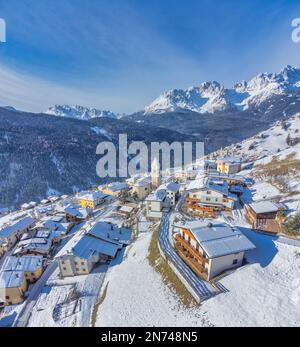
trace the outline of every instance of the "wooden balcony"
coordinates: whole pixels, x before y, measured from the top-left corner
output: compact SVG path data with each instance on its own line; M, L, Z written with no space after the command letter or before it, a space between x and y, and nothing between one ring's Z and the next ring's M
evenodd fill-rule
M185 203L189 204L192 203L198 203L201 201L199 200L201 199L197 198L186 197L185 199Z
M214 209L213 207L209 207L197 205L201 202L197 199L186 199L185 202L186 206L190 209L194 211L196 211L204 215L206 215L210 217L215 217ZM195 201L196 200L198 201Z
M178 254L182 259L191 269L195 274L206 281L208 281L208 273L207 269L194 258L191 255L178 241L175 246Z
M198 263L205 267L205 264L208 264L209 260L199 253L200 252L196 249L181 237L179 233L175 236L177 243L178 248L180 246L188 253L187 256L191 256L196 259Z

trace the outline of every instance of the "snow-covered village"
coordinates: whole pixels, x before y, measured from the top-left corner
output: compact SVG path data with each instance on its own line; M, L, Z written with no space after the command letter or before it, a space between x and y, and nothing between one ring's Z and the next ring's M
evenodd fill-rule
M300 250L299 219L300 197L299 144L292 143L300 128L300 114L278 122L269 129L240 143L230 146L206 156L202 166L194 164L184 170L174 171L162 176L160 170L153 163L151 173L81 191L74 195L50 195L41 201L24 203L19 210L10 211L2 210L0 221L0 294L1 300L0 325L21 327L60 326L253 326L297 326L300 318L300 265Z
M77 344L81 341L90 347L94 344L203 343L206 332L210 344L216 340L211 328L300 328L300 0L175 0L42 0L0 0L0 332L2 345L32 340L33 332L41 332L39 342ZM220 333L223 344L227 337Z

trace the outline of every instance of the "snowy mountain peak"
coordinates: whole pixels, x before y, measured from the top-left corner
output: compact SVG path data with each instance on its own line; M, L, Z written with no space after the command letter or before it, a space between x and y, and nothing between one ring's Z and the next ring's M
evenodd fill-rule
M285 81L288 83L289 83L293 84L298 82L299 84L300 78L300 69L298 69L289 65L288 66L281 70L280 74L284 81Z
M200 84L199 89L200 93L206 92L211 93L217 93L224 89L225 88L218 83L219 82L214 81L210 81L208 82L204 82Z
M236 83L233 88L229 89L226 88L216 81L202 83L197 87L191 87L186 90L178 89L173 89L164 93L156 99L148 106L143 111L145 115L152 114L171 112L182 109L199 113L212 113L230 110L231 111L245 110L251 107L257 107L266 101L277 95L288 93L296 90L300 90L300 69L288 65L278 73L261 73L248 81L244 81Z
M110 111L103 110L99 110L94 108L89 108L78 105L71 106L69 105L56 105L54 106L49 108L45 113L51 115L63 117L79 119L84 120L88 120L93 118L100 117L117 118L117 115Z

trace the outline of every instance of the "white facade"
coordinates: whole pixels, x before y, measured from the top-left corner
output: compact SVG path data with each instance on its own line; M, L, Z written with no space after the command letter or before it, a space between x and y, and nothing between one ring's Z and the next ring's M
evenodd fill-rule
M244 257L244 252L239 252L241 253L227 255L225 256L209 259L208 270L208 279L210 279L227 270L235 268L242 266Z
M59 264L60 272L62 277L70 277L89 274L92 270L94 266L98 261L100 259L84 259L77 257L72 256L74 255L68 255L61 257L59 260Z
M139 200L144 200L151 192L152 187L151 180L149 177L145 177L147 178L142 178L135 182L132 186L132 194L136 194Z
M225 196L220 192L212 190L205 188L199 190L191 191L187 194L190 199L196 199L201 203L208 206L218 206L221 208L229 209L233 209L234 205L234 200L229 198Z
M150 200L152 201L146 201L146 214L148 218L160 218L162 217L162 213L163 205L161 201Z

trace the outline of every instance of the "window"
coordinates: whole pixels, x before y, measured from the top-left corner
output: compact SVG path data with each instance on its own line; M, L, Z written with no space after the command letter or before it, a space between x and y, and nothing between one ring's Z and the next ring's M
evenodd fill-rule
M233 261L233 265L236 265L238 263L238 259L234 259Z
M208 190L207 193L207 195L210 195L211 193L212 192Z
M64 266L65 262L65 261L61 261L61 262Z
M78 272L79 270L80 269L76 267L76 271Z
M86 264L83 262L81 262L81 265L84 266Z
M11 298L8 296L6 296L6 300L9 300Z
M84 272L86 272L86 269L84 268L81 270Z
M31 273L31 276L34 276L34 273Z
M66 271L67 270L66 267L63 267L63 270Z

